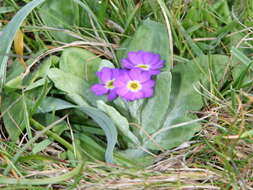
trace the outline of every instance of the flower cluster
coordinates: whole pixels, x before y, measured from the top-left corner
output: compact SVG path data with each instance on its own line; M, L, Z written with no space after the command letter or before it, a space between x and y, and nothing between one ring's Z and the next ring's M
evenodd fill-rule
M128 57L121 60L122 65L124 69L118 69L105 67L100 71L96 73L100 80L100 84L96 84L91 87L91 91L98 96L108 94L108 100L113 100L119 96L125 99L131 101L151 97L153 96L153 88L155 85L155 81L151 79L153 75L159 75L160 71L164 64L164 60L161 60L160 55L150 52L140 51L135 52L129 52Z

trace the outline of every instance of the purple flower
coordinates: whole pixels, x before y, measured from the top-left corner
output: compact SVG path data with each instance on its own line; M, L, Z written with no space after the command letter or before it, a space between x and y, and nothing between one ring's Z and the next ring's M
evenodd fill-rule
M116 90L115 85L114 87L114 82L117 76L124 72L124 70L117 69L104 67L102 70L96 73L100 80L100 84L96 84L91 87L91 91L97 95L98 96L108 94L108 100L113 100L118 97Z
M136 51L138 52L130 52L128 53L128 57L121 60L123 67L129 69L138 68L144 71L146 71L150 74L152 75L156 75L160 73L160 69L164 66L164 60L161 60L160 56L161 55L150 52L140 51Z
M147 98L153 96L153 88L155 84L155 81L151 80L151 75L139 69L132 69L131 71L125 72L121 76L117 77L114 83L115 86L117 90L117 94L127 100L133 101L138 99Z

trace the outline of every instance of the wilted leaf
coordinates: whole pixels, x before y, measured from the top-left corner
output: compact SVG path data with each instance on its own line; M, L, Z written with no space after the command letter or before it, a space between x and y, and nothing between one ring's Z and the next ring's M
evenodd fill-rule
M22 65L26 68L27 66L22 56L23 56L24 46L24 35L22 31L20 30L18 30L15 36L14 41L14 48L17 55L21 55L20 56L19 60Z

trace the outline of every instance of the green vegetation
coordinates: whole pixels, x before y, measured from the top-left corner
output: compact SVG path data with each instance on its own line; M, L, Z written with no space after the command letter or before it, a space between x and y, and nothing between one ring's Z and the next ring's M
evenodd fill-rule
M253 77L252 42L253 4L252 0L191 0L142 0L24 0L20 1L6 0L0 2L0 161L0 189L7 189L232 189L253 189ZM122 58L126 57L128 52L139 50L159 53L166 62L161 74L155 77L156 84L154 97L131 102L127 102L119 98L109 103L104 96L95 96L90 90L91 85L99 82L95 73L103 67L120 67Z

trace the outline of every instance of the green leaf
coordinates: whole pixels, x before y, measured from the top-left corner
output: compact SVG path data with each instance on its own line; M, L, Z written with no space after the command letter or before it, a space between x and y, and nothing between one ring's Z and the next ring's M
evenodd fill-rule
M167 30L165 26L163 24L149 20L146 20L138 29L130 40L131 41L127 41L122 45L122 49L124 49L124 52L119 52L123 55L119 57L122 58L127 56L127 52L132 51L136 51L141 50L148 51L160 54L162 59L167 61L166 62L166 66L165 70L169 70L172 64L172 63L169 62L169 57L171 56L169 53L169 40Z
M252 86L253 78L253 72L250 72L250 68L253 64L253 60L251 63L250 62L246 68L243 64L243 66L242 68L241 66L239 71L238 68L235 68L235 71L239 72L238 73L234 72L234 74L236 73L236 75L239 74L236 79L236 76L233 82L233 87L234 89L238 89L238 90L248 83L251 87Z
M95 74L98 69L101 62L101 59L99 58L95 55L84 49L78 48L68 48L64 50L60 60L60 69L67 73L70 73L84 80L85 80L91 84L93 83L97 83L98 81L96 74Z
M15 61L8 70L7 73L7 77L5 87L9 90L21 89L26 88L26 90L30 90L37 87L41 86L46 83L45 82L45 77L47 73L51 66L57 63L59 58L56 56L51 56L37 66L35 71L28 73L30 74L26 76L22 75L25 70L23 66L19 62ZM33 58L32 58L27 61L27 65L31 64L34 60ZM40 55L41 54L38 54L43 52L41 51L32 56L36 57Z
M105 149L94 140L95 139L88 136L81 133L82 134L76 134L76 136L80 141L80 146L84 153L89 159L90 161L90 158L98 160L103 160L104 155L105 153Z
M35 80L39 78L44 78L47 74L48 70L49 72L50 67L55 65L58 64L59 60L59 57L55 56L50 56L49 58L45 59L46 60L42 62L39 66L36 72L36 76L35 79L32 80Z
M117 141L117 131L111 119L105 114L99 110L90 106L89 107L87 103L85 103L84 99L86 99L95 105L96 105L96 100L95 96L91 93L88 87L88 84L84 81L72 74L63 72L59 69L50 69L48 73L49 78L52 80L57 88L67 93L67 94L75 103L79 105L78 109L92 118L104 131L106 136L107 142L107 146L105 154L105 160L108 162L113 162L113 150Z
M241 135L241 138L253 137L253 129L246 131Z
M24 93L22 93L22 100L23 106L22 104L23 108L22 111L24 115L23 121L23 125L25 126L27 134L28 134L28 138L31 139L32 139L32 134L31 129L30 122L29 120L31 116L30 115L32 114L31 107L29 107L29 103L27 99L26 98Z
M79 131L80 131L80 135L82 132L83 134L92 135L98 135L102 136L106 134L104 132L101 128L95 127L89 127L84 124L85 125L80 125L74 124L73 127L75 129Z
M157 77L155 90L153 98L149 98L145 106L142 111L141 125L145 131L149 134L151 134L158 130L161 126L166 116L169 104L170 104L170 100L171 82L171 73L169 72L163 72ZM145 134L145 133L141 132L141 135L143 138L145 142L148 138Z
M40 87L44 85L46 81L46 78L44 78L37 80L37 81L32 83L24 89L26 90L24 91L28 91L34 89L38 87ZM7 83L6 86L8 86Z
M50 56L50 57L46 59L40 64L39 65L34 72L31 72L24 80L24 82L28 89L31 89L31 85L34 89L34 85L35 86L38 86L37 80L42 78L42 79L46 77L48 72L50 68L59 62L59 57L55 56ZM34 83L36 83L35 85Z
M199 74L194 72L191 68L187 65L180 64L173 69L172 76L171 97L170 101L171 103L169 109L167 113L167 117L164 123L160 127L160 129L166 127L190 120L188 116L188 111L195 111L199 110L202 106L202 100L201 95L197 93L194 89L194 87L197 83L199 78ZM158 144L164 148L171 148L179 145L193 136L196 131L199 130L199 125L188 125L181 127L172 129L168 129L168 130L155 136L154 139ZM151 149L156 149L158 148L152 141L147 141L144 146ZM152 135L156 134L154 132Z
M50 33L52 37L56 40L66 42L71 42L77 39L73 37L72 38L71 33L67 33L64 29L72 30L74 25L75 26L80 26L79 22L80 24L79 8L77 4L71 0L63 0L59 1L46 1L43 5L39 10L39 14L41 18L45 25L49 26L47 27L52 27L56 29L56 31L51 31Z
M116 98L113 102L114 106L118 109L116 110L119 110L122 115L128 118L130 118L129 110L128 106L128 102L121 98Z
M232 46L231 51L232 55L245 65L248 65L251 61L246 55L237 48L233 47Z
M12 89L21 89L23 88L22 84L23 80L23 77L24 76L21 75L17 76L17 77L10 80L5 84L5 87Z
M53 113L51 114L47 113L45 114L37 114L33 116L37 121L45 126L48 126L54 122L55 122L61 118L57 116ZM69 128L67 122L63 121L61 121L61 122L55 125L52 129L52 131L56 133L57 135L61 135L65 130L69 130Z
M46 97L42 102L42 103L39 108L37 112L38 113L46 113L54 111L66 109L70 108L74 108L77 106L75 105L74 105L68 102L58 98L50 97Z
M21 62L18 62L17 60L12 63L10 68L8 68L6 77L6 81L5 85L9 86L8 85L8 83L14 83L10 81L16 81L20 80L17 78L20 78L21 83L23 78L24 77L20 76L22 72L23 73L25 71L24 66L19 63Z
M106 114L99 110L95 108L89 106L83 107L85 106L81 106L80 108L79 106L79 110L85 113L91 117L104 131L106 136L107 142L107 146L105 154L105 160L108 162L112 163L113 161L113 151L117 141L117 131L115 126L113 122Z
M114 64L109 61L110 60L102 59L100 63L98 71L99 71L104 67L115 68L115 66L113 65Z
M40 142L41 143L36 143L33 148L32 151L32 153L36 154L37 153L44 150L45 149L52 143L52 141L48 139L46 139Z
M73 93L69 94L68 95L68 96L72 101L78 105L82 106L86 106L89 105L86 100L83 100L85 99L81 96L77 94Z
M4 28L3 33L0 37L1 44L0 49L0 53L3 54L8 54L10 51L10 49L16 33L23 22L24 20L32 10L38 6L46 0L33 0L22 8L23 9L19 10L12 20L8 23L8 25ZM3 56L0 55L0 92L1 92L6 79L6 71L8 56L5 55Z
M232 47L231 52L235 63L232 72L233 77L235 82L237 81L241 84L237 84L237 87L242 86L250 82L252 82L253 74L253 65L252 63L253 61L246 56L243 52L238 49L234 47ZM239 60L240 64L238 64L238 62Z
M164 122L160 128L151 135L152 139L161 146L166 149L178 146L179 145L193 137L193 136L200 128L199 120L195 120L197 116L190 112L199 111L203 106L203 102L201 94L196 89L200 90L200 81L207 89L209 85L210 87L210 82L214 82L208 80L211 78L210 73L214 76L216 81L220 81L225 73L219 72L224 70L229 59L225 56L219 55L212 55L210 56L201 56L185 64L181 63L177 65L173 68L172 77L171 87L170 102L169 107L167 112L167 116ZM144 147L155 150L159 150L152 140L150 140L145 142Z
M85 100L94 105L96 105L96 96L94 96L90 90L90 87L88 83L80 78L72 74L68 73L65 72L59 69L53 68L48 71L48 77L53 81L55 86L59 89L70 95L78 95L84 99Z
M146 102L144 99L138 99L140 100L136 100L134 101L128 102L124 100L122 101L126 102L126 104L128 108L129 114L130 112L131 120L132 120L136 123L140 123L141 121L141 111Z
M2 104L1 111L4 115L3 116L3 120L5 128L6 129L8 134L12 141L16 142L18 140L19 136L27 125L26 119L27 117L27 111L23 98L20 94L13 92L7 94L3 96L3 102ZM19 111L22 110L24 111Z
M130 141L136 145L140 145L140 143L137 137L133 134L129 128L129 124L127 119L120 114L115 108L106 104L102 101L101 100L97 102L97 104L98 108L106 113L112 119L119 131L121 131L121 133L129 139L130 139Z

